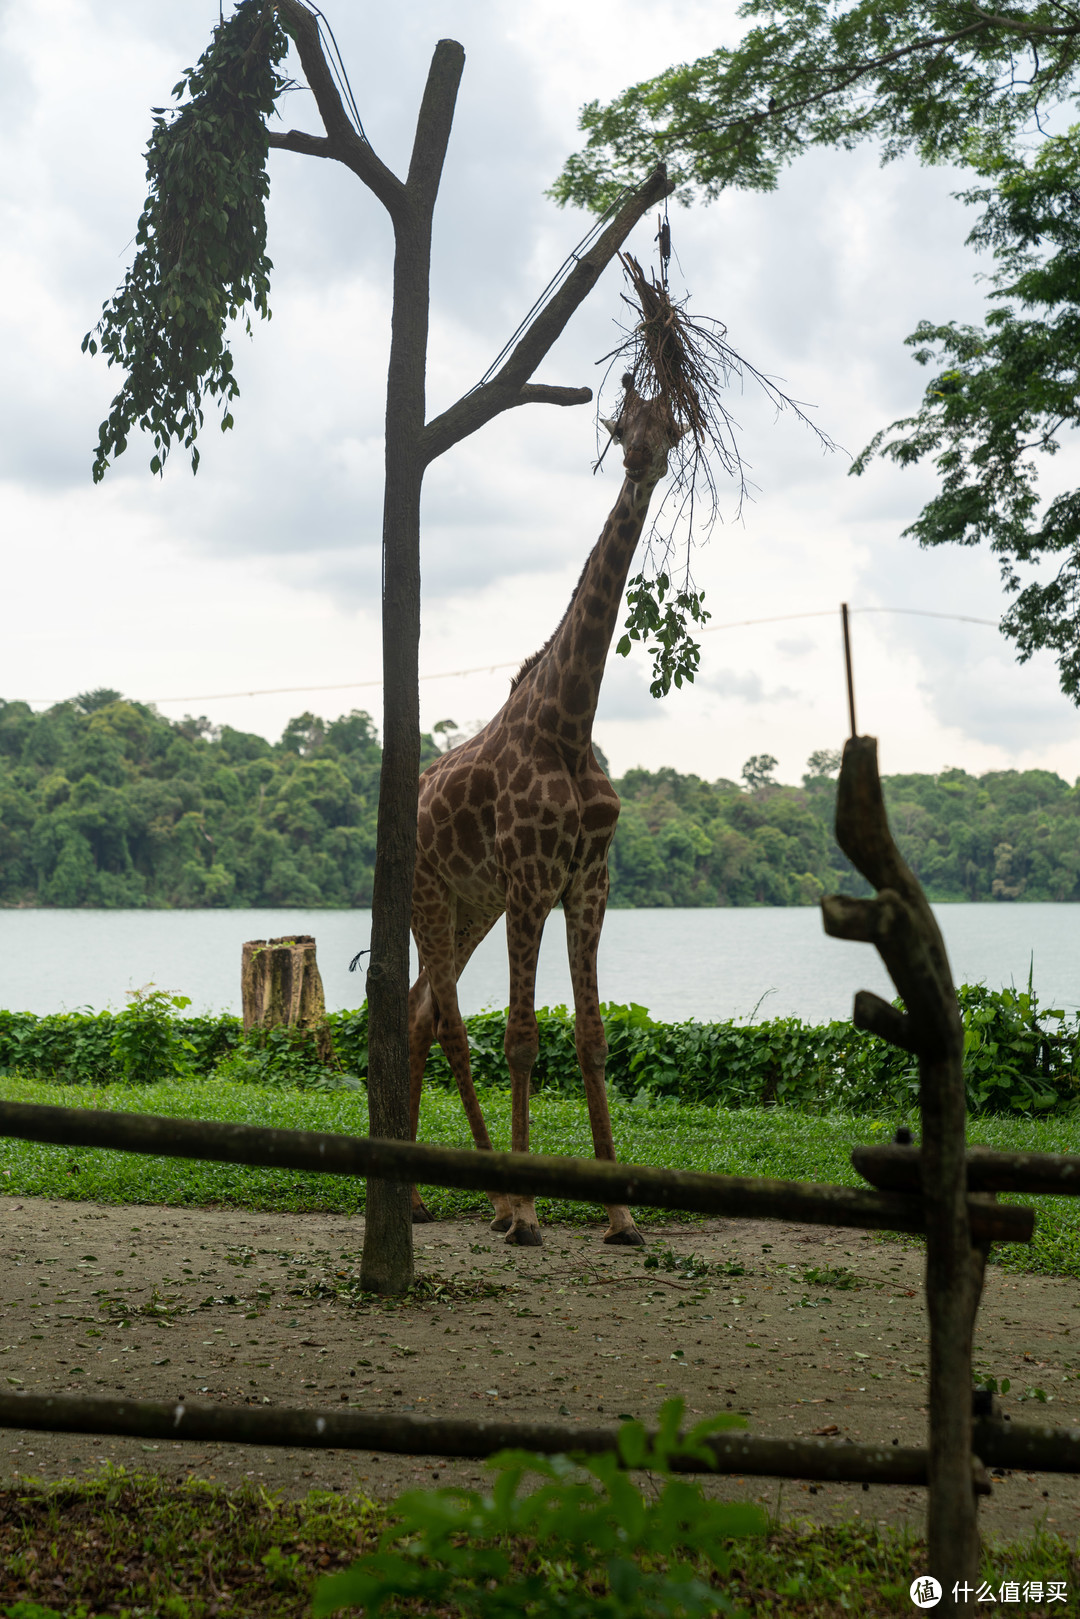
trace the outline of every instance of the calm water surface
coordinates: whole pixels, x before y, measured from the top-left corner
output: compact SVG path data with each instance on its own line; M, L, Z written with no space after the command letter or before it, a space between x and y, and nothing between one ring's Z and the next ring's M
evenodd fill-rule
M190 996L195 1011L240 1011L240 947L246 939L313 933L329 1009L356 1006L363 998L363 976L347 972L349 959L370 942L370 912L279 910L148 911L0 910L0 1007L42 1013L59 1010L121 1008L128 991L148 983ZM891 997L891 987L872 947L825 938L817 908L611 911L606 919L600 956L600 989L603 1000L640 1002L658 1018L714 1020L730 1017L797 1015L811 1022L849 1016L853 992L863 987ZM1032 958L1036 986L1046 1006L1080 1006L1080 906L1024 903L1008 905L944 905L936 908L957 981L1025 984ZM505 1006L509 990L504 937L501 924L478 950L460 984L465 1012ZM537 1004L567 1003L571 998L561 916L556 912L548 924L539 964Z

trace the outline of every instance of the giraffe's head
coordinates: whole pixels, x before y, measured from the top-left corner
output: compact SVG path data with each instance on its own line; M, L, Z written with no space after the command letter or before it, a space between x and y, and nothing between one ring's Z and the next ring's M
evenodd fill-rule
M667 401L660 397L646 400L635 391L633 375L627 373L622 379L624 398L618 417L613 420L602 418L602 422L615 442L622 447L624 469L632 482L654 485L668 472L668 453L678 442L686 430L677 426Z

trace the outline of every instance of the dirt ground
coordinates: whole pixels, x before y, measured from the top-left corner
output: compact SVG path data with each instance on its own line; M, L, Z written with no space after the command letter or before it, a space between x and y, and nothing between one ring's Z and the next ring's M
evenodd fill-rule
M120 1393L134 1397L362 1408L442 1415L498 1412L568 1423L654 1417L664 1399L681 1393L692 1416L728 1409L744 1412L754 1433L918 1444L924 1442L926 1338L919 1249L856 1232L748 1221L647 1227L647 1249L606 1249L599 1231L545 1226L543 1249L508 1249L481 1218L416 1228L416 1261L428 1298L396 1307L355 1303L363 1222L334 1215L272 1215L220 1210L101 1206L0 1196L0 1386L38 1392ZM318 1486L388 1497L417 1484L482 1483L482 1464L360 1453L170 1444L6 1430L0 1434L0 1480L92 1476L106 1459L144 1473L258 1483L292 1496ZM1080 1282L1005 1274L991 1266L977 1331L976 1368L1013 1384L1004 1404L1014 1419L1080 1425ZM710 1494L765 1502L782 1516L824 1521L854 1516L923 1528L924 1496L919 1490L732 1478L707 1481ZM1080 1524L1080 1479L1014 1472L998 1480L980 1511L989 1537L1018 1539L1040 1521L1071 1536ZM710 1262L704 1279L688 1280L669 1264L691 1254ZM1047 1404L1018 1397L1037 1387L1051 1397ZM825 1284L805 1272L829 1269Z

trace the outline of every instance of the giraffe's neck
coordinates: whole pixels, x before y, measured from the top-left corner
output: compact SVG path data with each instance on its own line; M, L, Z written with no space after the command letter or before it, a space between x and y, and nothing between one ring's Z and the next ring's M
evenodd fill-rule
M634 482L627 478L588 560L565 617L531 675L530 720L573 762L577 762L590 746L593 722L608 652L618 619L628 573L645 521L655 480Z

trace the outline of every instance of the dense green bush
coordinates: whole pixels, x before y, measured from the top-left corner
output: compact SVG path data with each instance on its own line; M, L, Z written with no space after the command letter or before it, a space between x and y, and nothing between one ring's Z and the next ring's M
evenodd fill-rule
M388 1508L390 1523L376 1551L365 1553L349 1570L322 1579L313 1597L316 1616L360 1609L372 1619L401 1611L400 1604L480 1619L513 1619L526 1612L535 1619L700 1619L710 1615L742 1613L725 1593L735 1556L731 1540L765 1533L768 1519L760 1507L707 1500L698 1483L670 1476L669 1459L678 1449L701 1453L706 1434L743 1424L741 1419L723 1415L704 1419L679 1442L682 1399L664 1403L658 1433L651 1442L641 1423L627 1422L618 1431L619 1457L612 1453L576 1458L507 1450L491 1460L495 1478L489 1493L453 1489L407 1492ZM620 1467L620 1458L627 1466L646 1467L664 1481L646 1496ZM522 1489L528 1473L540 1478L538 1488Z
M617 1097L644 1105L655 1099L736 1107L780 1104L804 1109L896 1114L917 1105L918 1083L914 1058L843 1021L814 1026L792 1017L757 1023L660 1023L639 1005L606 1004L603 1009L609 1048L607 1079ZM0 1068L78 1084L153 1081L179 1073L323 1090L359 1084L367 1072L367 1007L329 1014L337 1065L330 1070L319 1062L311 1042L285 1028L245 1035L236 1016L186 1017L186 999L150 991L119 1014L66 1014L44 1017L0 1011ZM1080 1016L1040 1008L1035 991L964 986L958 991L965 1024L965 1075L971 1112L1041 1113L1074 1105L1080 1098L1078 1055ZM536 1087L571 1096L581 1092L572 1015L563 1007L538 1009L540 1048L533 1079ZM499 1010L466 1019L474 1080L478 1087L509 1087L503 1047L507 1014ZM453 1078L437 1045L428 1059L428 1081L453 1088Z

